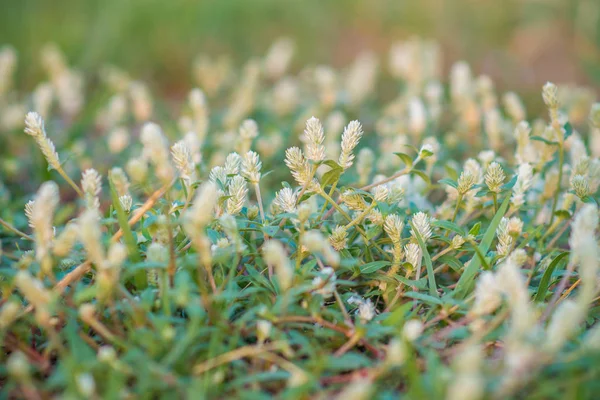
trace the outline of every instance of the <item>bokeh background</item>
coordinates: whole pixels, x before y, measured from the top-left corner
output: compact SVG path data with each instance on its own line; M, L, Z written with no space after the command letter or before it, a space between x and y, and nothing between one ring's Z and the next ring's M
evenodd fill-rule
M597 86L600 81L600 0L342 0L168 0L2 0L0 16L0 44L12 44L19 52L18 82L24 87L33 87L43 73L39 63L39 51L44 44L54 41L66 54L70 63L86 71L107 63L115 64L149 82L154 89L166 95L183 96L193 83L189 66L198 53L229 54L240 63L253 56L262 55L277 36L291 37L298 47L294 61L297 67L310 63L326 63L335 66L344 65L362 50L369 49L383 54L394 41L416 35L438 41L442 47L445 68L458 59L466 59L476 72L491 75L500 89L510 88L525 93L539 92L540 84L548 80Z

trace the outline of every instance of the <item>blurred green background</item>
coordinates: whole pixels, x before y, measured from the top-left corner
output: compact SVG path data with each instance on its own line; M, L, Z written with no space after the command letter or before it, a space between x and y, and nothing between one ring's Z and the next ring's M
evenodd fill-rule
M458 59L467 59L478 73L487 73L495 79L499 88L509 88L524 91L537 90L545 80L596 85L600 80L600 1L594 0L311 0L30 0L0 0L0 44L13 44L19 53L18 81L22 88L32 88L43 73L39 64L39 50L46 43L55 42L65 51L70 63L88 72L106 63L112 63L149 82L154 89L168 95L185 93L192 84L190 66L194 57L201 52L212 54L230 54L239 62L264 53L275 38L286 35L297 43L295 67L310 63L327 63L336 66L344 65L363 49L373 49L381 54L387 51L391 43L415 35L438 40L443 50L445 68Z

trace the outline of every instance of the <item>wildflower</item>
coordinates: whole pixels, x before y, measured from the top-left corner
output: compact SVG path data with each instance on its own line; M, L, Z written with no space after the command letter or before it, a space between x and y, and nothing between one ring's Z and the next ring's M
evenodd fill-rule
M248 191L247 186L245 179L242 176L238 175L233 177L229 185L229 197L227 200L227 212L231 215L237 215L241 210L245 202Z
M188 210L185 215L184 227L187 233L192 237L198 237L199 232L213 219L213 210L217 202L218 197L217 188L214 183L208 182L203 184L197 189L193 204Z
M419 320L415 319L412 319L407 321L404 325L402 333L404 338L409 342L414 342L422 333L424 329L423 323Z
M546 106L550 109L557 109L559 106L558 93L558 89L556 85L548 81L543 88L542 94L543 100Z
M590 193L590 188L588 180L585 176L581 175L575 175L571 180L571 186L577 196L581 199L586 198Z
M414 243L410 243L405 246L404 251L406 255L407 262L411 264L414 268L418 270L420 268L421 264L422 255L422 251L418 244Z
M84 246L88 254L88 258L95 264L98 266L102 265L105 259L104 251L101 240L101 234L99 222L100 216L97 209L89 208L79 217L79 231L80 239Z
M81 185L83 189L85 196L87 207L90 208L99 209L100 204L98 196L101 190L101 176L95 169L91 168L86 170L82 174Z
M513 192L511 196L511 203L514 207L518 208L524 204L525 200L525 195L533 183L533 169L529 163L519 164L517 180L513 188Z
M499 193L502 185L503 185L506 176L501 166L496 162L492 162L488 167L485 176L485 182L489 190L494 193Z
M25 133L26 133L34 138L48 163L53 169L59 170L61 167L59 156L52 141L47 137L44 125L44 120L37 112L30 112L26 115L25 122Z
M361 211L366 209L366 204L363 199L361 195L351 190L346 190L342 195L342 200L346 206L352 210L357 211Z
M255 185L259 183L261 175L260 171L262 167L262 164L258 155L258 154L253 151L248 151L242 159L241 166L241 173L243 177L249 180L251 184Z
M118 154L122 152L128 146L130 141L130 137L129 133L125 127L116 127L109 132L108 141L108 145L110 152L114 154Z
M259 343L263 343L269 338L272 326L272 323L266 320L259 320L256 325L257 329L257 339Z
M329 241L331 245L335 250L340 251L345 248L346 248L347 244L347 232L346 227L341 225L337 225L330 236Z
M384 229L386 233L390 238L394 244L399 243L401 239L401 236L404 225L402 218L396 214L391 214L386 216L384 224Z
M312 178L311 168L303 154L301 150L297 147L291 147L286 150L286 155L285 162L286 166L291 170L292 175L298 184L302 186L306 186Z
M268 241L265 244L262 251L265 258L265 262L274 267L279 284L282 290L285 291L291 287L293 280L294 271L283 246L280 242L272 239Z
M126 174L122 169L118 167L113 167L110 171L109 175L112 182L118 195L121 196L127 195L129 192L129 188L130 184Z
M459 194L462 195L466 194L467 192L471 190L475 183L475 176L469 172L465 171L463 171L460 176L458 180L458 185L457 189Z
M357 121L351 121L345 129L342 135L341 152L338 162L342 167L343 169L347 169L351 167L353 163L354 157L353 151L362 137L363 133L361 124Z
M49 254L54 234L53 223L54 214L59 202L58 186L52 181L48 181L41 185L31 206L29 215L30 223L34 230L36 260L42 264L42 269L44 273L49 274L51 267Z
M471 313L476 316L481 316L490 314L496 310L500 305L502 301L499 285L494 274L488 271L484 271L478 278L475 289L475 300L470 312Z
M78 229L76 223L69 223L58 236L53 243L53 252L56 256L63 257L67 256L69 252L72 248L79 234Z
M175 143L171 148L171 154L173 158L173 161L181 177L184 181L189 186L195 178L195 164L193 160L191 152L185 141L182 140Z
M306 128L304 132L304 137L306 145L306 155L307 159L316 162L323 161L325 158L325 149L323 145L324 137L324 132L320 121L316 117L311 117L306 123Z
M297 195L291 188L284 188L279 191L276 194L275 200L273 202L274 206L288 213L296 213L296 205L298 200Z
M121 206L126 213L130 213L131 209L133 203L133 200L131 196L127 194L126 194L119 197L119 202Z
M460 249L463 245L465 242L465 240L463 236L459 235L455 235L452 240L451 245L453 249Z
M431 226L430 224L431 220L429 216L423 212L419 212L413 215L412 219L411 236L416 237L416 232L418 232L424 242L426 242L431 238L432 234Z
M305 233L302 237L302 243L310 252L322 254L326 261L331 265L335 267L339 266L340 257L338 253L334 251L332 247L328 243L320 232L315 230L312 230Z
M520 98L516 93L512 92L508 92L504 94L502 101L507 112L514 121L521 121L525 120L526 116L525 108Z
M125 168L128 174L132 179L135 182L139 183L143 183L146 179L148 171L148 166L146 162L142 159L138 158L133 158L128 161Z
M230 153L229 153L227 157L225 162L224 169L225 174L230 175L235 175L239 173L242 160L242 159L238 153L234 152Z
M157 175L164 185L170 183L174 175L174 171L169 159L169 155L167 139L164 136L160 127L154 123L146 123L142 128L140 136L140 139L144 147L143 150L143 156L153 164Z
M358 296L352 296L348 301L349 304L355 304L358 306L357 313L362 323L365 323L371 320L375 317L376 313L375 307L370 299L364 299Z

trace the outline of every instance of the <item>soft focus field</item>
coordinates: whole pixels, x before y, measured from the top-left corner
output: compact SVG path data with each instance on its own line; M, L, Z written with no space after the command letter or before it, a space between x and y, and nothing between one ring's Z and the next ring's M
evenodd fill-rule
M598 190L600 186L600 5L593 1L287 1L62 1L5 2L0 21L0 398L226 398L589 399L596 398L600 373Z

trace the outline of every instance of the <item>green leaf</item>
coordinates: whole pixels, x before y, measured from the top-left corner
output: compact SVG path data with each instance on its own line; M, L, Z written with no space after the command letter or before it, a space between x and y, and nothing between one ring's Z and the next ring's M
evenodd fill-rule
M438 183L448 185L456 189L458 188L458 186L457 182L453 180L448 178L446 178L439 180Z
M363 274L367 274L375 272L382 268L387 267L385 266L391 265L391 263L387 261L375 261L363 265L361 268L361 273Z
M559 254L548 266L545 270L539 285L538 290L535 297L534 296L534 301L538 302L543 301L546 295L550 282L551 277L556 268L559 264L565 257L569 255L568 250Z
M473 236L475 237L479 234L481 227L481 222L477 222L470 230L468 233L468 234Z
M455 290L456 297L460 299L466 297L471 287L471 285L475 276L479 270L481 264L480 257L474 256L468 266L460 277ZM486 254L488 251L495 236L496 230L509 205L510 196L506 196L505 199L492 220L486 231L482 240L478 248L481 254Z
M511 179L510 181L503 185L501 187L502 190L509 190L513 188L517 181L518 175L519 174L515 174Z
M408 155L404 153L400 152L395 152L394 154L400 158L405 165L409 168L411 168L413 164L413 158Z
M412 173L419 176L422 179L429 185L431 182L430 178L429 177L424 171L418 170L412 170L411 173Z
M536 141L540 141L548 145L559 145L559 143L558 142L550 141L540 136L531 136L530 139Z
M449 231L453 231L459 234L464 236L465 232L463 228L452 222L443 220L438 220L431 223L433 224L431 225L443 228Z
M573 132L573 128L569 121L566 123L565 123L563 127L565 131L564 138L564 140L568 139L572 134Z
M423 253L423 258L424 258L427 270L427 274L429 285L429 289L431 296L438 297L437 289L432 262L431 258L429 254L426 246L420 234L417 229L413 225L411 221L411 225L413 229L414 234Z
M442 305L443 303L441 299L439 297L430 295L424 293L416 292L410 291L412 292L407 292L402 296L415 299L423 301L423 302L435 305Z
M338 166L336 166L322 176L321 183L322 187L326 187L327 185L331 185L338 181L341 175L344 171L342 167Z

